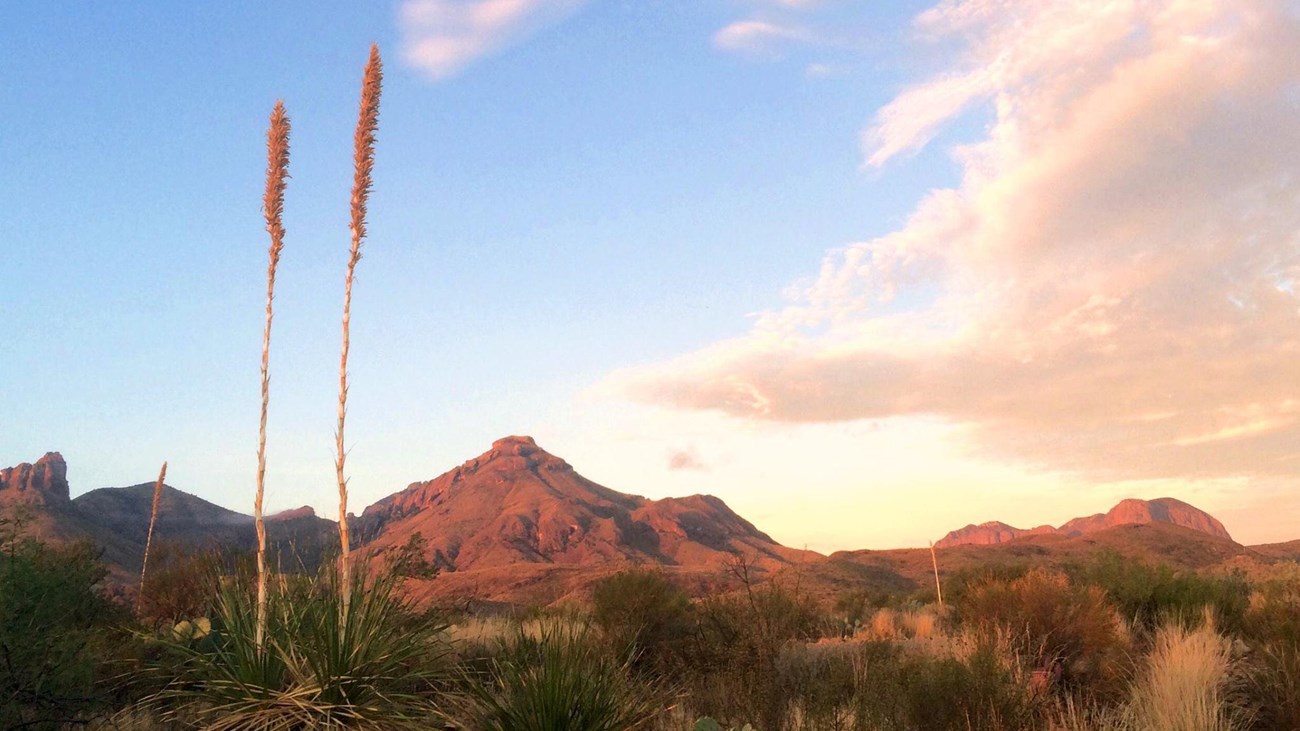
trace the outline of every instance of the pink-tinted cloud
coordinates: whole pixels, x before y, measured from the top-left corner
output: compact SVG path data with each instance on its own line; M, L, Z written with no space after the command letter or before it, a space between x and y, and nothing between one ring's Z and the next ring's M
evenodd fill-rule
M1110 478L1300 476L1300 178L1300 20L1286 3L1267 0L1215 0L1120 3L977 0L945 2L917 18L920 32L964 43L948 70L897 95L864 134L867 163L878 166L930 142L943 124L980 104L995 115L982 137L952 150L963 180L957 188L931 191L916 207L906 225L891 234L831 252L791 306L762 316L750 334L669 363L621 373L614 380L638 399L765 420L815 422L930 414L960 425L978 453Z
M406 62L422 71L432 79L439 80L454 76L470 63L510 46L538 30L567 16L587 0L405 0L400 8L400 27L403 37L403 57Z
M700 471L707 470L708 466L702 461L694 449L683 449L674 451L669 455L668 464L668 469L673 471L686 470L691 470Z

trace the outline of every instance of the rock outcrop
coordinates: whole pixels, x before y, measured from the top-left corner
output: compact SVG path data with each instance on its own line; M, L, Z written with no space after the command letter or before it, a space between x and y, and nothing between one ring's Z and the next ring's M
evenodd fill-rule
M56 503L67 503L70 498L69 484L67 480L67 466L61 454L57 452L48 452L34 463L22 463L15 466L0 469L0 499L9 502L21 502L47 504Z
M1159 498L1153 500L1129 499L1123 500L1106 513L1072 519L1058 528L1046 525L1031 529L1020 529L997 521L968 526L952 531L936 543L936 547L949 547L959 545L997 545L1029 535L1053 534L1072 537L1093 533L1124 525L1163 523L1174 525L1228 540L1232 538L1219 520L1194 506L1173 498Z

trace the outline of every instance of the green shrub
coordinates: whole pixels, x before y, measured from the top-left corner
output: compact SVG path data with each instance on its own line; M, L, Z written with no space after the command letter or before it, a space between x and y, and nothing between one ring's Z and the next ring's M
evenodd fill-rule
M1202 575L1192 571L1178 571L1166 565L1154 566L1110 550L1096 555L1091 562L1072 571L1076 581L1101 588L1125 618L1144 631L1153 632L1157 627L1170 621L1197 621L1203 607L1210 607L1215 613L1217 626L1226 631L1233 632L1241 631L1249 603L1249 586L1244 577L1234 574L1219 576Z
M123 639L113 626L126 620L125 612L107 600L98 587L107 572L99 562L99 551L87 542L54 547L19 535L14 520L0 518L0 728L53 729L81 719L101 709L108 698L104 661Z
M635 676L629 661L618 659L584 627L570 623L555 622L544 625L536 636L522 629L504 646L502 655L493 663L487 677L470 682L471 698L460 708L459 719L466 727L484 731L629 731L648 727L672 707L674 694L661 684Z
M781 728L791 702L790 689L782 685L778 662L787 644L817 639L824 625L823 617L810 599L773 582L757 585L747 582L743 591L735 594L709 597L698 605L698 626L690 651L690 690L693 708L732 723L752 722L764 729Z
M178 543L160 542L153 547L150 558L150 570L137 604L137 619L146 626L157 627L173 624L183 619L210 615L215 607L217 579L222 565L220 557L213 551L193 551Z
M664 673L682 669L688 644L694 631L694 618L689 596L658 571L636 569L621 572L601 581L594 587L592 619L620 656L631 656L636 667Z
M146 701L165 721L192 718L204 730L345 728L388 729L427 728L435 716L435 704L450 672L444 661L449 653L442 635L445 624L413 621L409 606L397 592L397 579L390 574L371 578L358 570L346 597L341 593L337 564L328 564L316 578L280 575L269 583L266 641L260 648L255 641L256 608L251 589L244 581L226 581L219 590L211 632L204 636L176 637L169 631L155 642L170 652L154 668L170 678L163 688Z

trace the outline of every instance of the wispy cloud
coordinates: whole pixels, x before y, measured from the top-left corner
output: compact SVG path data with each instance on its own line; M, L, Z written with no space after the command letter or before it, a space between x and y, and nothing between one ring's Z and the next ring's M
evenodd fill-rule
M403 37L403 59L437 81L454 76L469 64L518 42L535 32L567 16L584 4L587 0L405 0L399 10L400 29Z
M812 43L817 39L811 32L798 26L755 19L732 22L718 31L713 38L714 47L724 50L759 55L778 55L792 43Z
M669 455L668 464L668 469L673 471L686 470L693 470L702 471L708 469L707 465L702 461L694 449L684 449L674 451Z
M1300 20L1282 0L1211 0L1105 4L1034 0L947 0L916 19L920 32L960 46L948 68L897 95L863 134L865 160L876 166L930 143L945 124L977 106L993 116L981 135L951 152L962 173L959 187L930 191L902 227L886 236L832 251L792 306L762 316L751 333L669 363L617 374L612 382L636 398L763 421L818 422L928 415L944 418L979 454L1112 479L1300 476L1294 445L1300 442L1300 184L1300 107Z

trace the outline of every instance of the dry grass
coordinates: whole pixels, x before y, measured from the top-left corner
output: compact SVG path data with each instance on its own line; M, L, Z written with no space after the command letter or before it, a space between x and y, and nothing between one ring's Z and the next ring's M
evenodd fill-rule
M290 123L282 101L277 101L270 118L267 139L268 162L263 207L267 231L270 237L265 319L261 364L261 403L254 512L257 543L257 564L256 647L261 647L265 636L267 595L266 540L263 506L266 459L266 434L269 400L269 351L273 318L274 285L284 237L283 214L284 193L288 176Z
M1170 623L1160 630L1144 673L1134 687L1127 714L1129 728L1147 731L1235 731L1244 727L1240 714L1234 712L1230 697L1235 667L1231 641L1217 633L1207 613L1207 621L1197 629L1187 629L1179 623Z
M350 308L355 269L361 255L361 246L366 233L367 201L373 184L372 175L382 80L382 64L377 46L372 44L363 78L359 117L354 138L354 180L351 199L351 246L345 282L339 379L339 393L336 436L336 476L339 494L339 526L344 597L348 595L350 547L347 514L347 480L345 474L345 423L348 388L347 365L350 346Z
M1239 680L1240 661L1234 655L1232 641L1216 632L1211 613L1207 610L1205 620L1199 627L1189 628L1182 622L1171 621L1159 630L1144 669L1131 687L1129 698L1122 706L1107 708L1065 700L1052 726L1053 731L1240 731L1251 726L1249 715L1236 701L1235 688Z

